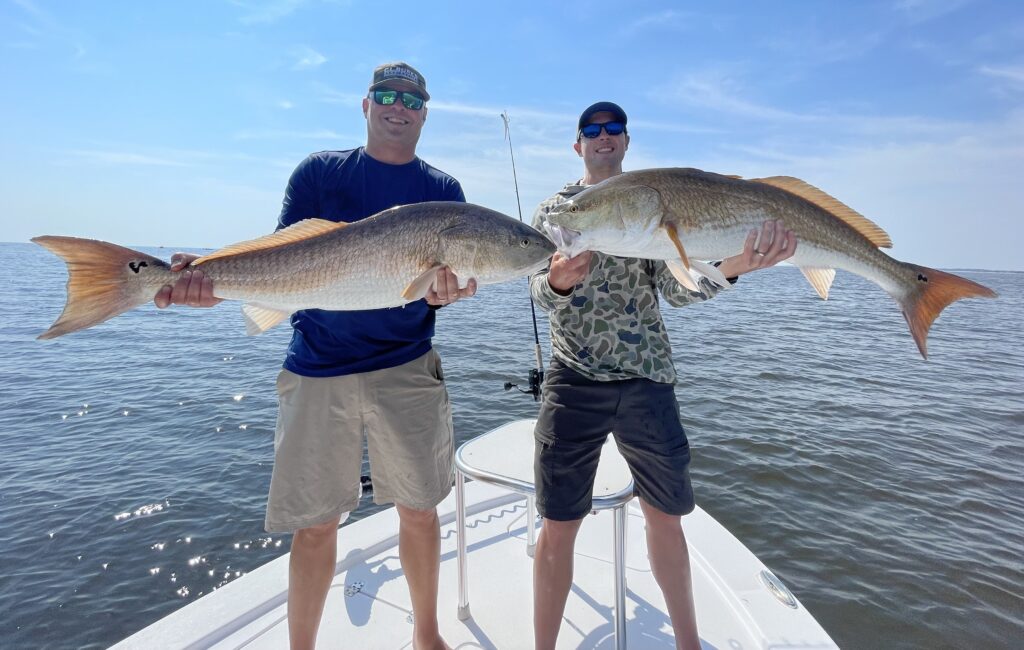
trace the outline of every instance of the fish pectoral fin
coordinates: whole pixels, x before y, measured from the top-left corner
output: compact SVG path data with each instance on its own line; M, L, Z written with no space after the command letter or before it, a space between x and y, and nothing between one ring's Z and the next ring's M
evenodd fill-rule
M410 302L424 297L435 281L437 270L444 266L440 264L435 264L415 278L410 284L406 286L402 293L402 298Z
M689 269L685 268L680 260L670 259L665 262L667 267L677 281L684 287L691 291L700 292L699 288Z
M245 319L246 327L246 333L251 336L260 334L273 327L288 317L292 313L282 310L251 303L247 303L242 305L242 311Z
M799 267L802 273L823 300L827 300L830 288L835 277L835 270L831 268L811 267Z
M716 266L708 263L694 260L690 260L691 270L695 271L706 277L719 286L727 289L733 286Z
M682 264L686 270L690 270L690 262L687 254L678 235L677 229L674 223L669 222L662 225L667 234L679 253Z

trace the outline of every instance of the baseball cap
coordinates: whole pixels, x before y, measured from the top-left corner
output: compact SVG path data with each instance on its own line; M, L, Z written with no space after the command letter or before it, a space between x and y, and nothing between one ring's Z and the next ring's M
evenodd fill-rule
M368 87L371 91L394 82L402 82L412 86L422 95L425 100L429 100L430 96L426 89L426 80L415 68L404 62L399 61L380 65L374 70L372 84Z
M620 121L625 125L627 122L627 116L621 107L614 103L606 101L602 101L593 104L583 111L579 119L578 126L578 130L583 128L590 120L594 114L601 112L610 112Z

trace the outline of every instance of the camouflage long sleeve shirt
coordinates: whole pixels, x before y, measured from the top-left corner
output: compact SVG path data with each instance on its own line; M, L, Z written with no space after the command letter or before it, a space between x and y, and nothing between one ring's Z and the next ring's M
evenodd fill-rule
M594 381L611 381L641 377L664 383L673 383L676 378L670 342L659 308L659 293L671 306L682 306L715 297L720 287L704 278L699 282L700 292L692 292L678 283L664 262L613 256L594 252L587 277L566 297L556 293L548 283L547 270L535 274L530 281L531 294L536 303L549 314L552 357ZM533 216L533 226L544 232L546 212L587 187L578 183L568 183L563 190L540 204Z

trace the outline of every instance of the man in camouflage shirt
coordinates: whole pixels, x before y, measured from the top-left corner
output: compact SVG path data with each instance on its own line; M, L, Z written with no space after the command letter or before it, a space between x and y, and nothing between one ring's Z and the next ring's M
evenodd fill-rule
M536 427L535 481L538 507L544 519L534 560L534 617L536 649L554 649L572 579L574 542L583 518L591 511L592 491L601 447L610 431L629 466L644 515L651 568L664 596L678 648L700 648L692 595L688 553L679 517L694 510L694 501L688 470L690 455L674 392L675 373L669 339L660 313L659 294L673 307L712 299L722 288L702 277L699 293L679 285L664 262L585 252L570 259L556 252L548 270L532 277L530 285L534 301L549 313L553 360L544 380L543 399ZM589 106L580 117L574 149L584 162L585 177L539 205L532 224L543 231L548 210L586 188L622 172L622 161L629 143L624 110L609 101ZM771 266L793 255L796 238L778 222L767 222L748 236L742 253L719 262L719 269L733 284L742 273Z

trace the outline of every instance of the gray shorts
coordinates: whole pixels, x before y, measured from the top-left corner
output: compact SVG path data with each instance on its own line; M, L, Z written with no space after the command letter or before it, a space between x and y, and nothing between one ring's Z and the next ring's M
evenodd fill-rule
M361 496L360 476L365 432L372 477L375 504L397 503L416 510L431 510L449 494L454 480L453 434L451 412L439 356L432 350L418 358L393 368L336 377L304 377L283 369L276 381L280 404L275 437L275 455L265 525L267 532L289 532L316 525L356 509Z

